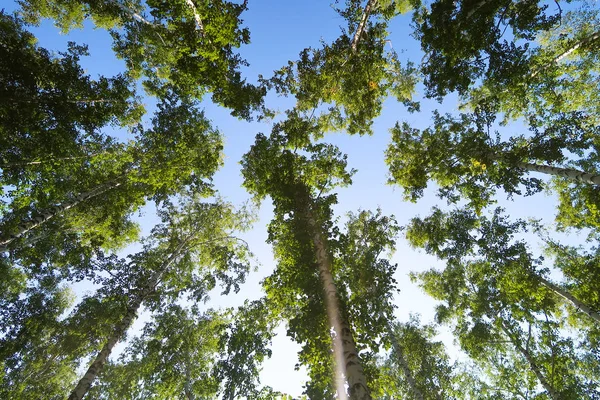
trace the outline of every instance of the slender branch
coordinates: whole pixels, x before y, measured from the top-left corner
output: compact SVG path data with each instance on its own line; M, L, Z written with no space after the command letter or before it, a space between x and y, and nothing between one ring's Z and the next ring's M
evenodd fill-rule
M107 0L111 3L119 7L120 9L128 14L136 20L149 26L155 27L159 26L159 25L149 21L132 9L126 6L119 1L117 0Z
M527 361L531 369L534 373L538 379L541 384L548 393L549 397L554 400L559 400L558 394L548 381L531 355L528 349L524 348L514 336L501 319L500 324L501 329L512 342L515 347ZM527 344L529 346L529 338Z
M50 158L45 160L33 161L27 161L10 163L0 164L0 168L9 168L18 166L22 166L39 165L43 163L55 161L63 161L90 158L103 154L107 154L107 150L102 152L94 153L82 156L65 157L57 158Z
M592 308L580 301L568 291L564 289L550 281L540 276L539 279L541 283L553 292L558 295L562 297L570 303L575 309L584 313L594 320L598 323L600 323L600 313L592 309Z

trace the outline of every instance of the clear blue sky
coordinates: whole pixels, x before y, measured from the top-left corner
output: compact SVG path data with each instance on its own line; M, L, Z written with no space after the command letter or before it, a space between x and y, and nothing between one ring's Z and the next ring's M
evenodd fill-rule
M428 190L419 205L403 202L401 190L386 185L387 173L383 153L390 139L389 130L398 120L405 120L420 129L428 125L432 109L439 108L445 112L456 112L456 103L451 99L441 106L434 102L424 102L420 114L409 114L403 106L392 101L386 102L382 116L375 122L374 135L370 137L353 137L343 134L331 134L325 140L334 143L349 155L349 166L358 169L352 187L339 191L339 203L335 209L337 215L343 217L347 212L361 209L374 210L380 206L385 214L394 214L402 225L416 215L426 216L433 205L444 205L435 196L433 190ZM307 46L319 46L319 40L331 41L337 37L344 22L326 1L307 0L303 1L284 0L280 1L251 0L247 3L250 10L243 14L246 26L250 27L252 43L240 50L251 65L243 71L249 81L255 81L258 75L270 76L272 71L297 58L299 52ZM251 123L239 121L230 116L229 112L205 101L206 114L226 137L225 166L215 177L215 183L222 195L235 204L241 204L249 198L242 188L239 161L254 141L255 134L261 132L268 133L271 128L269 123ZM88 23L83 30L75 31L65 37L46 20L40 27L33 30L41 46L58 51L65 50L68 40L89 45L91 56L83 59L83 65L92 76L99 74L110 76L122 71L124 66L112 53L110 36L104 30L96 30ZM396 316L401 320L407 320L409 313L421 313L423 323L432 321L434 302L423 294L407 277L408 271L421 271L440 264L433 258L409 248L405 240L399 239L393 261L398 263L397 279L402 290L395 298L397 309ZM258 272L252 274L240 294L226 298L215 295L208 305L212 307L224 307L238 305L246 298L260 298L261 294L259 282L274 269L271 247L266 244L266 226L272 215L271 203L265 202L260 211L260 218L253 230L245 235L261 264ZM300 395L306 374L294 371L298 347L286 338L283 325L273 343L273 357L265 364L262 376L262 383L296 396ZM410 35L410 16L397 17L391 27L391 43L401 58L419 62L422 56L416 42ZM535 198L521 198L505 205L513 217L531 217L552 219L555 199L539 193ZM267 98L268 106L282 111L293 103L288 99L280 99L271 95ZM149 209L140 221L147 231L156 222ZM4 4L7 11L16 9L16 4ZM144 321L138 321L133 328L138 330ZM448 335L442 335L449 345L451 341ZM114 132L125 139L127 134Z

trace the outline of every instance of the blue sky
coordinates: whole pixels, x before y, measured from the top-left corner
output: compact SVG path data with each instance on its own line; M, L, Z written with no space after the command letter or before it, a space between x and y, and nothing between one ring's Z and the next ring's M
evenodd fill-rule
M438 108L445 112L457 112L456 99L451 98L442 105L424 100L420 114L409 114L402 105L390 100L386 102L382 116L375 121L373 137L350 136L342 133L328 135L324 140L337 144L349 157L349 166L358 170L351 187L339 190L339 204L334 208L342 223L345 213L361 209L372 210L380 207L385 215L394 214L402 225L417 215L426 216L433 205L443 204L430 189L418 204L403 202L401 189L386 185L387 173L383 153L390 139L389 129L398 121L406 121L416 127L422 128L428 125L432 110ZM258 75L270 76L272 71L297 58L299 52L309 46L317 47L321 39L329 42L337 37L344 22L326 1L280 1L250 0L243 18L251 33L251 44L241 49L241 54L251 65L243 71L249 81L255 81ZM215 184L225 198L238 205L250 199L248 195L241 187L240 159L254 141L255 134L259 132L270 133L270 123L244 122L231 117L228 111L214 105L207 99L203 104L207 115L225 136L225 166L215 175ZM87 22L85 28L63 35L46 20L39 28L32 29L42 47L57 51L65 50L67 41L89 44L91 56L82 60L83 67L93 76L100 74L110 76L123 71L124 64L115 58L111 49L111 39L107 32L95 29ZM398 264L397 278L401 291L395 298L397 308L396 315L400 320L407 320L410 313L421 313L423 323L432 321L434 302L422 293L407 277L408 271L421 271L440 264L433 258L410 248L404 239L400 238L392 260ZM259 220L252 231L244 234L261 265L256 273L252 273L240 294L224 298L214 295L209 307L224 307L238 305L246 298L259 298L261 294L259 282L274 269L271 247L265 243L266 225L272 217L272 205L266 200L259 212ZM262 383L296 396L300 395L306 374L294 371L298 347L285 337L285 327L281 326L273 343L273 358L264 364ZM529 217L544 218L550 223L554 212L555 198L539 193L533 198L518 198L512 203L502 202L513 217ZM423 58L418 45L410 35L410 16L402 16L395 19L390 28L392 45L404 61L408 59L418 62ZM292 104L292 99L283 99L268 95L267 106L283 111ZM156 222L149 208L140 221L146 232ZM16 4L5 4L6 11L13 11ZM441 336L449 345L452 341L447 334ZM126 140L127 132L114 132ZM141 328L142 320L137 322L133 329ZM423 92L415 94L418 99Z

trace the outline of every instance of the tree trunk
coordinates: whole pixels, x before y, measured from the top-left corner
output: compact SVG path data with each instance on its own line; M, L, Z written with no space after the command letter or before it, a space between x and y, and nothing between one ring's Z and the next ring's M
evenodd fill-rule
M110 0L108 1L117 6L123 11L136 20L140 22L153 27L158 26L158 25L147 20L135 11L133 9L129 8L123 4L118 0Z
M339 399L346 399L346 395L343 376L347 377L350 400L370 400L371 398L365 375L357 351L350 327L342 317L336 288L331 271L331 263L326 243L323 239L320 228L311 210L311 199L306 192L305 197L299 198L298 211L308 225L315 250L319 273L325 296L325 305L330 326L334 328L335 334L333 338L334 346L334 354L336 367L337 393Z
M570 303L577 309L581 311L600 324L600 313L599 313L577 299L571 293L557 285L549 281L542 277L539 277L541 283L552 291L565 299Z
M190 8L195 20L197 27L197 29L202 37L204 36L204 26L202 21L199 15L196 7L193 1L194 0L186 0L186 3L189 7Z
M470 21L468 21L472 16L475 12L476 12L482 7L489 2L491 1L489 0L482 0L471 8L466 17L467 23Z
M195 397L192 386L192 379L191 375L190 368L191 361L189 355L189 349L184 350L180 349L180 351L185 351L185 357L182 361L184 365L185 375L184 392L187 400L195 400Z
M45 211L39 216L29 221L22 223L17 227L17 231L0 242L0 252L7 251L7 245L16 239L35 228L43 224L52 218L65 211L83 202L99 195L115 188L121 185L120 178L101 185L87 192L77 195L74 199L53 207Z
M185 240L182 240L178 246L167 260L167 261L160 266L149 280L148 284L144 287L128 308L120 323L115 328L115 330L96 357L84 375L78 382L75 388L71 393L68 400L81 400L85 395L100 372L108 359L114 347L125 334L131 325L136 316L139 309L146 298L156 290L156 287L172 262L179 256L189 241L190 237Z
M357 47L364 30L370 14L371 10L374 6L378 0L368 0L368 1L365 7L362 15L361 20L358 26L352 41L351 48L353 53L357 52Z
M600 175L588 173L586 172L574 169L557 167L527 163L518 163L517 166L523 170L542 173L566 178L588 184L600 185Z
M388 335L392 344L398 362L402 370L405 377L408 382L412 392L417 400L424 400L423 394L417 386L412 373L404 357L404 353L402 348L397 340L395 335L393 331L393 326L386 318L388 330ZM439 398L439 394L436 393L437 397Z
M108 359L115 345L119 342L131 325L136 316L139 309L143 301L142 295L139 295L128 308L126 313L120 323L116 326L115 330L96 357L82 378L80 379L75 388L71 393L68 400L81 400L85 395Z
M557 56L548 64L532 72L530 76L532 78L536 76L541 72L548 68L551 65L558 63L565 58L577 50L581 47L591 43L599 39L600 39L600 31L597 31L592 34L578 41L562 53Z
M527 348L524 348L505 326L503 320L501 323L501 328L510 340L510 341L515 347L524 357L527 361L531 369L534 373L539 381L542 385L552 400L560 400L559 395L546 379L539 368L539 367L533 359Z

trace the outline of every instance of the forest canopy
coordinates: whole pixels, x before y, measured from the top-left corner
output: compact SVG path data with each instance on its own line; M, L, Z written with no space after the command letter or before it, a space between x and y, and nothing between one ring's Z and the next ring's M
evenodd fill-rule
M572 400L600 398L600 10L592 0L335 0L331 4L212 0L17 0L0 12L0 399L398 399L431 400L499 399Z

